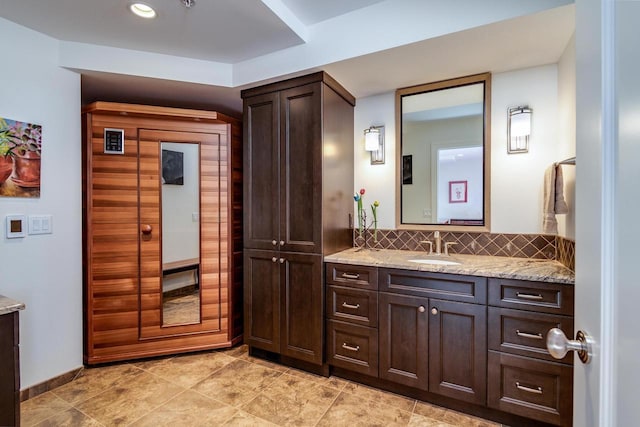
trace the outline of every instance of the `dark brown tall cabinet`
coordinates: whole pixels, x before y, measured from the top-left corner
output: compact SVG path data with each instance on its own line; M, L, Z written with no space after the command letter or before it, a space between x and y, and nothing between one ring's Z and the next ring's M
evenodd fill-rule
M352 246L349 215L353 212L353 117L354 97L323 71L306 76L242 91L244 110L244 269L245 341L250 347L318 365L323 363L323 256L334 253Z

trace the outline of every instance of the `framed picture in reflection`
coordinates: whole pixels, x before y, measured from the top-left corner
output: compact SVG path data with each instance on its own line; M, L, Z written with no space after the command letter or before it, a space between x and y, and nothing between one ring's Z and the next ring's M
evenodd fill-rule
M402 155L402 185L412 185L412 155Z
M465 180L463 181L449 181L449 203L467 203L467 181Z
M184 170L183 161L184 153L181 152L163 149L162 152L162 183L172 185L184 185Z

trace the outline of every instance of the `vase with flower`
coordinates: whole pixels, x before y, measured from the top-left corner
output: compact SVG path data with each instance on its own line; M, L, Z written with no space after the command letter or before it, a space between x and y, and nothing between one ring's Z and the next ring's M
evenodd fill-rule
M354 195L354 199L357 204L358 235L364 239L364 248L367 248L368 244L367 234L373 226L374 243L377 243L377 224L378 226L377 209L380 204L377 200L372 204L370 205L372 213L373 219L371 223L367 224L367 215L366 211L363 207L363 198L366 191L363 187Z
M21 122L0 118L0 185L11 173L11 180L18 186L29 188L40 186L41 152L41 126L39 125ZM7 172L10 164L12 173Z

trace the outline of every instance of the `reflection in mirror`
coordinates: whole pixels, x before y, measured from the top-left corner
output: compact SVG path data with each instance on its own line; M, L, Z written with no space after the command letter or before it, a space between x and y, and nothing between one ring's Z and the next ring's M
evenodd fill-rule
M398 228L431 229L440 228L451 229L455 226L475 226L486 229L488 225L489 124L490 98L490 74L483 74L397 90L396 97L399 136L398 183L400 187L397 217L399 221Z
M180 143L162 142L161 147L162 177L162 211L161 215L162 227L162 264L163 268L162 289L162 326L201 323L200 310L201 305L200 282L200 196L199 145L194 143Z

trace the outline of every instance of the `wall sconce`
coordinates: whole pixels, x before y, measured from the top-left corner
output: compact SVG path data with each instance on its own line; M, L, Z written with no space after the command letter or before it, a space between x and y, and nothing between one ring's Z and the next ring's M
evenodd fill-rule
M508 109L507 138L508 150L508 154L525 153L529 151L529 139L531 132L531 127L532 109L527 106L519 106Z
M384 126L371 126L370 128L364 130L365 138L365 150L371 152L371 165L381 164L385 164L384 141Z

